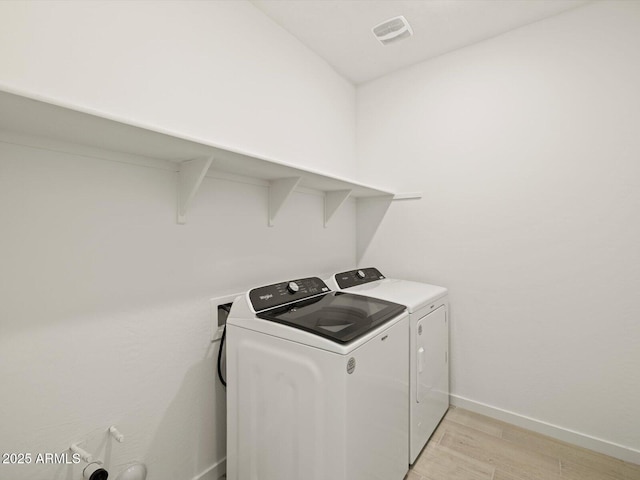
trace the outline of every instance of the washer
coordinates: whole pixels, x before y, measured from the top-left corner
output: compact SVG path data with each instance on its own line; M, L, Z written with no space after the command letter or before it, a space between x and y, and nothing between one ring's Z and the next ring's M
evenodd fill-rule
M409 316L404 306L388 301L342 292L332 292L320 278L312 277L255 288L235 300L227 320L227 479L232 480L375 480L402 480L407 473L409 396L408 360L406 350Z
M448 292L446 288L418 282L386 278L377 268L363 268L336 274L326 282L335 289L382 299L405 305L410 313L409 329L409 368L410 372L409 417L409 464L413 464L449 407L449 373L448 350L449 338L448 315Z

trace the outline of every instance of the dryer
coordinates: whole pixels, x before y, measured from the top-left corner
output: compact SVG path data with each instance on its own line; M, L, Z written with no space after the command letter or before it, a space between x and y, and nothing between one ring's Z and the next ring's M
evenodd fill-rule
M364 295L398 303L406 306L410 314L408 351L409 357L409 448L408 463L413 464L449 407L449 361L448 290L443 287L418 282L386 278L377 268L363 268L334 274L327 282L334 289Z
M408 339L408 314L404 306L389 301L341 292L332 292L320 278L312 277L255 288L235 300L227 320L227 479L232 480L281 480L286 479L331 480L402 480L407 472L408 401L409 389L407 345Z

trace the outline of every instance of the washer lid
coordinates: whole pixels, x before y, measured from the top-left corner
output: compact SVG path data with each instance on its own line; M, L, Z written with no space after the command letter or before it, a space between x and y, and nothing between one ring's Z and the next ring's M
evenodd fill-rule
M404 306L386 300L341 292L331 292L324 295L317 296L260 312L256 314L258 318L275 322L308 332L328 339L340 344L346 344L361 337L392 319L396 317L405 310Z
M410 313L412 313L446 295L448 291L446 288L419 282L386 278L352 287L345 290L349 292L373 297L398 303L406 306Z

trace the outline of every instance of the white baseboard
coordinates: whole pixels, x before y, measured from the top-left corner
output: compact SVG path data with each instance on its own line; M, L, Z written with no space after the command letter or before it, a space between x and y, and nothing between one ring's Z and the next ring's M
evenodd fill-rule
M199 474L192 478L192 480L219 480L226 472L226 457L221 460L208 468Z
M640 450L638 450L565 428L532 418L499 408L452 394L450 398L452 405L524 428L556 439L601 453L632 463L640 464Z

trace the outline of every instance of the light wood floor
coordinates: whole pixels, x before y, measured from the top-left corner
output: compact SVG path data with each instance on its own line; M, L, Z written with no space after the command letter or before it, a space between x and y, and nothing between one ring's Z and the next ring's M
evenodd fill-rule
M569 444L462 409L451 407L445 417L407 476L407 480L640 480L640 466L629 463Z

